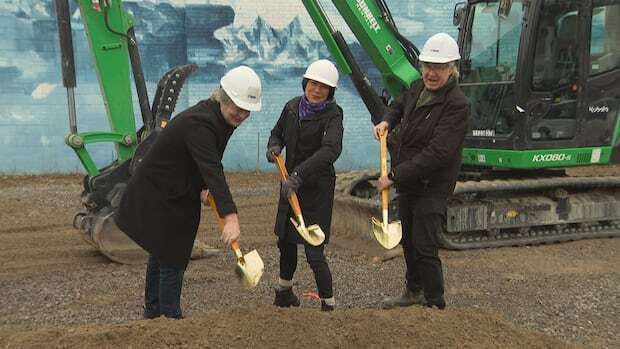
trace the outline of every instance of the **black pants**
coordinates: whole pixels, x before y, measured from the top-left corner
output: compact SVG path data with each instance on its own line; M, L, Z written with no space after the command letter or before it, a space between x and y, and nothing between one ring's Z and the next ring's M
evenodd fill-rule
M403 233L401 242L406 263L406 279L407 287L414 292L423 289L425 297L430 304L435 305L443 304L444 286L442 264L438 254L438 248L437 233L443 220L443 213L435 212L428 208L434 205L428 205L428 199L400 194L399 199L399 212Z
M324 254L324 245L314 246L304 243L306 258L314 274L320 298L324 299L333 297L332 280L332 276ZM297 266L297 244L288 242L281 239L278 242L278 247L280 251L280 278L286 280L292 280Z

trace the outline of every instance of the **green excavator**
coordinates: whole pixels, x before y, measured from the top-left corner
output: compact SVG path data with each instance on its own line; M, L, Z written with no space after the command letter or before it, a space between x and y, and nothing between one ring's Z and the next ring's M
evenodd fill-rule
M571 167L612 165L620 161L620 0L506 0L484 1L470 0L456 4L452 21L459 31L458 40L461 49L460 86L471 102L470 130L465 141L464 162L456 188L447 208L445 226L439 238L443 248L462 249L536 244L620 235L620 176L570 176L566 169ZM417 57L418 49L400 33L384 0L332 1L381 74L385 90L381 97L375 92L347 49L341 34L332 28L323 10L313 1L303 1L341 70L351 76L375 123L380 121L385 107L381 102L397 96L419 77ZM350 232L372 232L368 217L379 213L379 198L371 183L376 175L356 177L348 176L342 183L342 192L336 199L335 209L337 229ZM397 216L397 207L392 199L392 214Z
M462 249L543 243L620 235L620 176L573 177L566 172L568 167L612 165L620 161L620 0L517 0L469 1L455 4L453 21L459 32L461 87L471 101L471 129L467 136L462 173L446 212L446 223L439 239L444 248ZM151 104L147 92L131 15L124 10L120 0L76 0L90 45L111 131L78 133L74 98L75 76L68 0L55 0L62 58L63 83L67 90L70 132L65 141L75 152L86 170L82 198L83 210L75 216L74 223L87 240L112 260L122 263L144 263L144 252L115 227L113 213L127 181L154 139L171 117L183 83L198 68L194 63L175 67L160 79ZM340 32L333 27L319 0L301 0L341 72L349 75L375 123L379 122L390 101L420 77L417 58L418 50L399 30L384 0L331 0L382 77L382 92L377 92ZM377 174L360 175L342 174L339 179L340 191L335 200L334 215L347 219L334 219L335 228L368 235L372 230L370 219L381 211L378 196L372 184ZM97 167L85 146L99 141L115 144L116 159L103 168ZM136 131L131 86L132 74L143 126ZM391 215L398 216L397 208L391 192Z

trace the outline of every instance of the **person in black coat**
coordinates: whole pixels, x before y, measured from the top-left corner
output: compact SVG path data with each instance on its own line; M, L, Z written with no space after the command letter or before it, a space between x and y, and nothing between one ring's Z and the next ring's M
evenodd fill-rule
M250 112L261 110L261 80L250 67L240 66L229 71L221 78L220 85L208 100L204 100L180 113L162 130L127 184L115 218L118 227L149 253L146 275L144 318L164 316L172 318L182 318L180 299L184 272L188 263L200 220L201 202L207 204L207 189L214 196L219 213L225 222L221 237L226 246L239 238L240 231L236 208L224 175L221 160L228 141L235 129L250 116Z
M302 84L304 94L287 102L276 124L272 130L268 143L267 160L274 163L273 154L277 155L286 147L286 157L285 164L290 176L281 185L281 192L274 231L278 238L278 246L280 253L280 269L278 285L275 292L274 304L281 307L300 306L299 300L292 290L293 278L297 264L297 244L304 244L306 258L314 274L321 302L321 309L325 311L333 310L335 305L332 284L332 276L324 254L324 249L329 240L335 184L335 172L333 164L339 156L342 150L343 120L342 110L335 101L334 95L338 80L338 70L329 60L319 60L309 65L303 77ZM307 225L318 224L326 236L324 243L318 246L313 246L304 241L288 218L294 216L288 200L293 191L297 192L304 219Z
M388 112L383 121L376 125L373 131L376 138L398 125L400 131L390 135L392 161L390 174L379 178L377 185L379 191L394 185L398 193L399 213L402 225L402 246L406 263L405 290L400 296L383 299L382 308L420 304L441 309L445 308L443 271L438 252L437 233L444 221L447 199L453 192L461 163L464 138L468 128L469 102L457 84L458 73L456 62L460 57L458 45L448 34L440 33L431 37L424 46L419 58L422 64L422 81L417 81L391 104Z

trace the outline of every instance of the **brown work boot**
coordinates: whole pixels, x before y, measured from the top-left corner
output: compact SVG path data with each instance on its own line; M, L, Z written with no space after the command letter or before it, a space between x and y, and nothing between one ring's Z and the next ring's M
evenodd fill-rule
M404 307L414 305L426 305L427 303L422 289L415 292L406 288L400 296L386 298L382 301L380 305L381 309L392 309L398 307Z
M293 306L297 307L300 306L300 302L297 296L293 293L292 288L287 288L281 289L275 288L275 294L274 305L281 307L288 307Z

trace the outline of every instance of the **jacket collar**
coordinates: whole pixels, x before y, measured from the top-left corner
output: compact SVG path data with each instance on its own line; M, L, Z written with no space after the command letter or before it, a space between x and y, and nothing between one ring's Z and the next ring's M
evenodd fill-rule
M209 99L205 101L206 106L215 116L217 121L225 126L226 130L228 128L232 130L236 129L236 128L230 125L225 119L222 113L221 112L220 103L215 100L211 98L209 98Z
M335 100L336 99L332 99L332 100L322 111L312 115L306 117L304 120L317 120L325 118L330 116L337 107ZM302 96L299 96L294 98L287 103L287 107L292 111L297 118L299 118L299 103Z
M444 85L438 90L432 92L434 96L431 100L422 107L425 107L445 102L448 93L458 84L456 78L452 75ZM420 84L417 85L414 91L415 95L419 98L420 95L425 86L422 80L420 80Z

